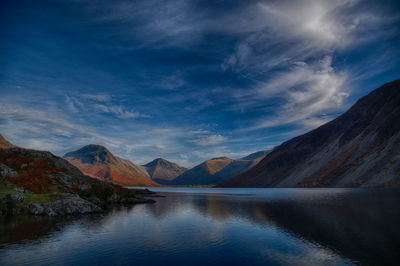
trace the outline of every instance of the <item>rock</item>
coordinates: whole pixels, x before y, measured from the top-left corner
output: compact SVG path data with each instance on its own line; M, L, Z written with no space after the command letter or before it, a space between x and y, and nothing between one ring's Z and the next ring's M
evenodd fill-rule
M11 198L14 202L16 204L22 203L26 201L26 197L20 192L15 192L10 195Z
M55 176L55 178L59 180L59 181L64 187L68 188L72 188L73 185L80 185L81 182L74 177L72 175L61 172L57 172L54 176Z
M22 187L16 187L12 189L14 190L14 191L22 193L30 194L34 193L29 190Z
M115 193L113 194L109 197L107 199L107 203L117 203L121 201L121 197L117 194Z
M102 206L106 203L104 201L95 196L90 196L92 197L87 198L87 200L98 206Z
M81 197L77 194L71 193L62 193L62 196L65 198L79 198Z
M24 191L25 189L21 187L15 187L17 188L12 189L17 192L24 193Z
M0 176L5 177L17 177L18 175L18 173L16 171L4 164L0 163Z
M81 184L83 185L79 185L78 188L78 189L84 191L82 190L87 190L91 189L91 185L89 184Z
M101 208L94 204L77 196L67 197L67 198L50 202L37 203L29 205L28 208L29 213L35 215L57 216L74 215L85 214L103 212Z

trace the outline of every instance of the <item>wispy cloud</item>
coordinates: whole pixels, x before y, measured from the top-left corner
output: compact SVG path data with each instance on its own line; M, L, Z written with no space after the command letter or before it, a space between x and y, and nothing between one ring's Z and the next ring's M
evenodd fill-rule
M245 112L253 110L263 113L252 125L246 127L245 131L274 127L292 123L302 127L306 130L324 123L335 116L344 109L345 99L350 95L350 90L347 86L350 75L350 68L338 70L334 63L335 55L372 40L376 40L385 36L395 34L395 30L381 31L378 30L398 20L398 16L380 10L378 11L357 0L319 1L278 1L260 2L253 4L259 9L249 8L243 11L246 17L249 11L256 12L254 16L258 27L239 42L234 53L227 57L221 67L225 70L232 69L240 75L248 76L257 81L251 88L238 89L232 94L238 104L235 109ZM271 102L279 103L271 107Z
M0 101L0 131L4 136L18 145L28 148L51 151L61 156L65 153L91 143L104 145L117 155L129 159L138 164L143 164L157 157L162 157L174 161L180 162L185 166L189 167L205 159L200 154L205 155L212 145L216 150L226 138L220 135L214 134L208 130L192 128L185 126L180 127L139 124L113 123L113 120L109 121L103 120L103 123L87 123L86 115L93 116L84 112L73 113L65 111L62 106L50 101L42 102L40 108L33 106L24 106L14 101L12 105L4 101ZM82 116L80 120L75 119L76 115ZM72 107L66 106L67 110Z
M312 64L297 64L288 71L282 72L271 78L268 82L260 84L252 90L242 91L239 92L238 98L242 106L262 106L264 102L271 100L280 101L280 107L275 108L275 112L273 116L265 117L250 129L257 129L282 125L295 122L298 123L305 123L308 127L315 126L327 121L330 117L326 115L341 109L345 98L349 96L345 89L346 73L337 73L332 66L332 58L328 56Z
M252 32L238 44L235 53L228 57L222 65L224 69L231 68L251 74L270 71L274 68L287 66L299 61L303 61L320 56L329 55L338 49L344 49L373 39L377 39L388 34L394 34L394 31L380 31L383 26L390 25L399 18L393 14L389 15L382 11L380 12L371 8L364 8L366 4L356 0L314 1L303 0L299 1L273 1L256 3L256 8L248 8L242 16L250 16L249 11L256 12L254 16L262 18L255 20L259 28Z
M90 2L85 3L87 12L93 17L93 22L102 23L114 22L119 23L119 27L115 29L113 35L126 39L135 39L140 38L141 44L135 47L125 47L125 49L136 49L143 45L153 45L158 48L173 45L181 46L190 43L200 37L203 26L202 14L194 10L195 6L189 1L180 0L176 1L157 0L143 1L124 1L118 1L106 2L106 4L101 4Z
M143 114L126 107L122 105L118 105L114 104L111 96L106 94L92 95L85 94L78 97L66 95L65 97L67 106L73 113L88 112L95 114L110 114L122 119L137 118L149 118L149 115Z
M211 146L219 144L225 141L227 139L224 136L216 134L217 135L213 135L205 136L189 141L197 145L202 146Z

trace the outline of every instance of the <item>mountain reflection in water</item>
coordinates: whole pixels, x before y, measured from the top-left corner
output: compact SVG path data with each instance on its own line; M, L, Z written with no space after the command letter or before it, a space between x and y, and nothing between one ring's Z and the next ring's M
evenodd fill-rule
M107 214L72 218L51 218L22 216L12 218L0 217L0 265L29 264L127 264L131 263L144 264L148 263L159 264L222 264L226 263L241 264L346 264L350 263L373 264L400 264L400 215L398 208L400 201L400 191L395 189L197 189L160 188L165 198L156 198L157 203L138 205L128 208L116 208Z

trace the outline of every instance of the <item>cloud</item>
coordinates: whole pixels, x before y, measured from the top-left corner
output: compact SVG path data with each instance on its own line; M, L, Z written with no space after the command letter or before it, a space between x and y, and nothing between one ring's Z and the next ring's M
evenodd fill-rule
M219 149L218 144L227 139L220 135L213 134L210 130L189 126L176 127L171 125L166 126L132 123L121 121L107 120L100 116L90 123L88 117L93 120L93 114L82 111L75 113L65 111L64 106L68 111L70 107L58 104L57 101L42 101L40 106L31 106L25 102L19 103L16 99L11 100L1 99L0 104L0 132L8 139L18 145L28 148L51 151L60 156L70 151L91 143L103 145L110 149L115 155L132 160L134 163L143 164L148 162L155 158L160 157L179 162L184 166L189 167L205 159L205 157L199 157L199 153L206 157L207 152L213 149Z
M225 141L227 138L221 135L215 134L217 135L211 135L203 137L193 140L189 141L199 146L211 146L219 144Z
M336 72L332 66L332 59L329 55L317 61L312 64L297 64L289 70L280 73L274 76L267 82L261 83L252 90L239 91L237 97L242 107L247 108L262 107L267 101L276 101L281 103L280 106L274 109L274 114L264 118L248 130L253 130L293 123L303 124L306 128L318 126L327 121L332 117L326 114L335 113L343 108L344 99L349 96L348 92L344 86L347 78L347 74L343 72Z
M238 43L235 52L225 59L222 68L226 70L230 68L240 72L245 72L250 75L268 72L276 68L289 66L296 61L307 61L308 59L332 54L335 50L342 50L374 39L378 39L387 34L393 34L393 31L381 31L382 26L389 25L399 18L371 8L366 8L367 4L357 0L340 0L328 1L316 0L284 1L257 2L253 7L247 9L239 16L248 17L258 17L255 21L259 29L252 31Z
M126 110L125 107L118 105L97 104L96 104L91 105L91 106L94 110L99 112L112 114L117 116L117 117L125 119L130 118L146 118L150 117L150 116L143 114L139 114L141 113L129 110Z
M109 94L101 93L99 94L80 94L79 97L86 99L95 101L100 102L107 102L111 101L112 98L111 97Z
M117 117L122 119L137 118L149 118L149 115L143 114L126 107L122 105L118 105L114 104L111 96L106 94L92 95L85 94L78 97L66 95L65 99L67 107L74 113L88 112L94 114L111 114Z
M147 46L152 45L159 48L172 45L177 46L186 45L199 38L203 25L202 14L194 10L195 6L189 1L181 0L171 1L165 0L127 1L106 1L106 4L94 4L90 1L85 3L87 12L94 17L92 22L97 23L118 23L118 27L116 27L113 33L114 38L118 36L125 39L140 39L142 43L135 47L125 47L128 49L135 49L143 45Z
M372 4L354 0L320 1L299 0L294 1L279 1L257 2L242 10L238 17L253 17L246 26L249 30L237 44L234 53L226 57L221 66L224 71L232 70L244 77L256 81L250 87L233 90L232 97L236 98L237 104L229 107L230 111L243 113L254 112L261 113L260 117L247 126L244 131L264 129L292 124L307 130L330 120L343 110L345 106L345 100L349 97L351 92L348 86L350 79L356 79L351 75L356 69L344 68L338 69L338 64L334 62L339 54L344 54L364 44L396 34L395 30L381 30L396 21L400 18L386 9Z

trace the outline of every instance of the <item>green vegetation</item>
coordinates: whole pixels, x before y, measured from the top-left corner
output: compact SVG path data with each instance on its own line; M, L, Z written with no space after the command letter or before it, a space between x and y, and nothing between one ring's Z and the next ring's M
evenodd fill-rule
M14 184L6 183L5 179L0 178L0 211L7 213L12 213L13 208L25 208L34 203L47 202L56 200L61 198L61 192L57 187L52 188L50 193L41 194L31 193L23 193L26 199L25 203L15 204L8 196L15 192L14 188L18 188Z
M2 178L0 178L0 201L6 196L11 193L13 192L13 188L15 187L14 185L8 186L4 179Z
M25 198L26 196L26 201L23 203L16 205L19 207L25 208L29 206L30 204L44 202L54 201L60 199L62 195L49 193L45 194L33 194L35 193L28 194L24 193Z

